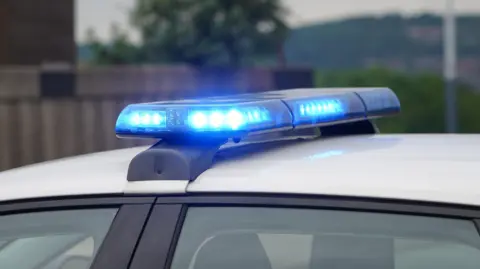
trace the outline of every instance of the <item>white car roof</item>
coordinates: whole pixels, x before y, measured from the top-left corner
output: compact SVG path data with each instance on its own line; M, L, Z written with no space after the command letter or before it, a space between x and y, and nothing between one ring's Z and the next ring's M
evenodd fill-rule
M133 193L224 193L266 193L332 195L356 197L398 199L474 205L480 205L480 135L363 135L296 142L269 149L262 147L258 151L222 159L192 182L176 181L157 181L127 182L126 177L130 160L147 147L118 150L81 156L24 167L0 173L0 201L45 197L73 195Z

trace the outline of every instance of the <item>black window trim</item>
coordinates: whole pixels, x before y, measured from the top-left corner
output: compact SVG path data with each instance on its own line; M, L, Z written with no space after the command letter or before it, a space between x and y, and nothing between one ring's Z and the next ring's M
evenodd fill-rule
M121 206L106 236L99 249L90 269L128 269L133 258L138 244L143 232L153 206L152 204L127 204Z
M474 222L478 232L479 232L480 235L480 219L475 219Z
M200 194L193 194L157 197L156 204L184 204L190 206L244 206L304 208L344 210L355 211L363 211L383 213L393 213L415 215L468 219L480 219L480 206L457 205L445 203L423 202L376 198L367 198L336 196L314 195L266 194L214 194L208 193Z
M24 200L0 202L0 215L10 214L14 214L18 212L26 212L65 209L88 208L118 207L122 205L131 204L153 204L156 198L153 196L122 196L96 195L94 196L78 196L58 197Z
M153 209L147 224L141 238L129 269L153 269L170 268L170 264L180 233L186 214L187 206L180 204L156 204Z

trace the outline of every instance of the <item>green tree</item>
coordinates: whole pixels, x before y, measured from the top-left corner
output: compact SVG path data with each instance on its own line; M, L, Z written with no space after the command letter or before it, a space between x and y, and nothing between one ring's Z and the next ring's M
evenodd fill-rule
M440 76L430 74L425 74L409 75L384 69L377 68L356 71L340 72L318 72L316 84L320 87L389 87L396 93L400 100L402 107L402 111L400 115L393 117L388 117L377 121L382 132L393 133L441 133L445 131L444 116L445 107L444 102L443 82ZM459 131L463 133L480 133L480 121L477 120L480 113L480 95L469 87L464 85L459 85L457 92L458 96L458 111Z
M141 60L141 50L129 40L128 34L117 25L113 24L111 29L112 41L108 43L104 43L100 41L95 32L91 28L87 32L87 43L92 53L92 63L98 65L118 65L139 63Z
M145 57L151 62L163 62L172 63L179 62L188 63L196 66L215 65L227 65L237 67L259 56L275 53L285 39L287 31L285 20L286 11L279 0L141 0L137 0L132 15L132 23L139 31L143 40Z

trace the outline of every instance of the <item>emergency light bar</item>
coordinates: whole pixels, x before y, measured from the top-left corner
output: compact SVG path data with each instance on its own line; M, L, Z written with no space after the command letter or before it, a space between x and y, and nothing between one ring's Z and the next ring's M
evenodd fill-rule
M225 138L235 138L257 133L272 132L300 128L309 128L317 126L335 125L344 122L359 121L400 112L400 103L394 92L388 88L358 88L344 89L329 88L325 89L300 89L276 91L192 100L158 102L133 104L126 107L120 114L116 123L116 133L118 137L164 138L179 135L200 135Z

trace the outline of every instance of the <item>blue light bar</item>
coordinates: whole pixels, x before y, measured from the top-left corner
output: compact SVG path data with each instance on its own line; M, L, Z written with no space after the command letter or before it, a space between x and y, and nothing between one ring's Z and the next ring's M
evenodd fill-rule
M163 138L178 135L203 135L227 138L244 136L252 133L269 132L298 128L337 124L343 122L364 120L368 118L378 117L400 112L400 104L396 95L389 88L367 88L333 89L301 89L277 91L193 100L136 104L129 105L119 115L116 125L116 134L120 137L138 137Z
M377 115L380 116L384 116L387 114L395 114L400 112L400 104L399 100L393 91L389 89L377 88L379 89L361 89L357 90L357 94L358 94L365 104L367 116L372 117Z
M343 93L339 94L333 91L327 94L326 92L322 95L317 94L322 90L318 90L316 96L300 98L293 96L284 100L294 116L293 125L297 128L301 126L323 125L333 122L347 121L360 118L364 118L365 114L365 108L360 98L353 92Z
M229 136L233 134L243 134L268 130L275 130L289 128L292 122L291 115L288 110L280 100L270 100L266 101L239 102L235 103L230 102L222 103L209 101L205 102L184 102L133 104L128 106L123 110L118 118L116 126L116 133L120 136L161 137L165 135L179 133L209 133L210 135Z

